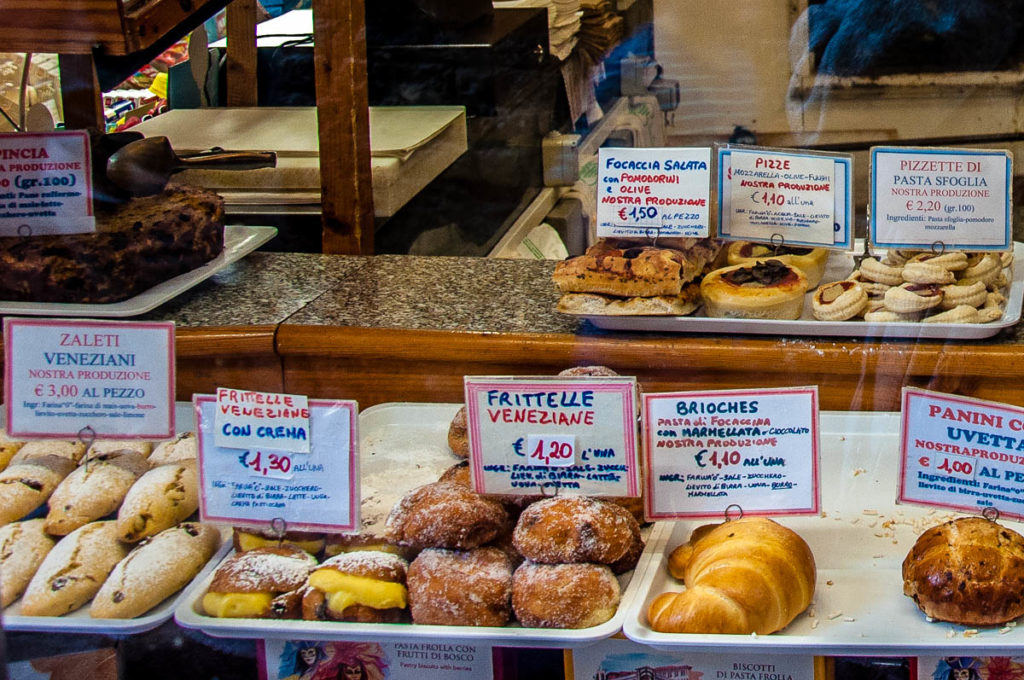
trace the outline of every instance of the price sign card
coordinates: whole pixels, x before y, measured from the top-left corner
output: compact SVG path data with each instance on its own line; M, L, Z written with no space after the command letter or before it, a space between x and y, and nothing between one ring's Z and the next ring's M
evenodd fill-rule
M0 133L0 236L31 235L90 232L95 230L95 219L92 209L91 166L91 150L89 137L86 131L60 131L44 133Z
M636 380L628 377L571 378L465 377L465 388L471 467L474 490L488 494L571 494L606 496L638 496L640 489L637 469L636 428Z
M873 147L871 151L869 228L872 243L882 248L930 248L939 242L949 249L986 250L1008 250L1011 246L1011 207L1012 155L1006 150L983 150L893 147Z
M609 237L707 237L710 233L709 220L710 168L711 148L600 148L598 158L597 235Z
M193 399L198 440L200 487L200 515L203 520L234 524L268 526L276 520L284 520L288 530L351 532L358 528L360 500L357 445L357 404L351 401L308 400L310 453L298 454L270 447L227 448L218 446L215 434L219 401L215 395L195 395Z
M309 453L309 414L307 396L247 391L219 387L216 392L217 404L215 419L215 445L226 448L268 448L295 453Z
M173 322L125 322L14 318L4 318L4 394L8 432L14 436L76 438L83 429L90 428L97 435L110 438L167 438L174 435L175 362Z
M492 680L495 676L492 646L478 639L460 640L454 638L432 639L411 636L406 640L397 642L343 641L339 640L295 641L269 638L257 641L264 651L258 657L262 663L259 677L268 680L294 680L304 678L316 678L346 680L470 680Z
M662 520L723 516L730 506L738 506L743 512L763 515L818 514L820 506L818 476L819 442L817 387L650 394L643 395L642 423L647 474L645 503L647 519Z
M1002 516L1024 519L1024 408L905 387L902 395L901 450L898 501L974 512L994 506Z
M789 654L775 653L754 655L736 653L721 647L719 653L702 652L683 647L678 650L659 648L625 639L608 638L591 645L571 649L572 659L570 680L592 680L599 678L633 679L638 678L669 678L680 680L815 680L815 657L810 654Z
M819 154L732 146L718 148L719 234L724 237L757 241L774 241L796 246L839 248L852 248L852 195L850 177L853 159Z

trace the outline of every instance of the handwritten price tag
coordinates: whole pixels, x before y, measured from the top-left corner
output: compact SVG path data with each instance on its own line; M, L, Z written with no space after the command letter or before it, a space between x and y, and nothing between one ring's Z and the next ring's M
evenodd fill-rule
M653 229L660 236L706 237L710 232L710 179L711 149L702 147L698 148L671 147L667 148L602 148L598 150L597 236L650 237Z
M640 227L661 228L661 215L659 209L653 206L634 206L620 208L617 214L620 224Z
M764 514L816 514L820 499L817 478L818 440L816 387L772 390L742 390L644 395L642 423L648 472L645 515L650 519L675 519L720 516L732 505L737 505L745 512Z
M473 488L480 493L495 494L554 493L608 496L635 496L639 493L636 438L636 380L629 377L593 377L529 378L466 376L465 385Z
M239 463L248 470L250 474L260 477L266 477L278 479L289 479L293 477L291 456L285 453L277 452L265 452L258 450L246 450L238 458Z
M901 427L901 460L898 499L903 502L975 512L990 506L997 508L1002 516L1024 518L1024 457L1018 452L1024 449L1024 408L910 388L904 388Z
M530 462L541 465L566 467L575 464L576 439L575 435L528 435L527 440L527 448Z

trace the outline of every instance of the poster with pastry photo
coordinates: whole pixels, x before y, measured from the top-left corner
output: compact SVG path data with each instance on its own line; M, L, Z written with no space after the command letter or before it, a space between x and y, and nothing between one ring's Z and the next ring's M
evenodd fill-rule
M402 642L308 641L270 639L261 641L262 650L259 657L262 666L260 677L271 680L491 680L493 676L493 653L491 645L453 641L422 641L412 638Z

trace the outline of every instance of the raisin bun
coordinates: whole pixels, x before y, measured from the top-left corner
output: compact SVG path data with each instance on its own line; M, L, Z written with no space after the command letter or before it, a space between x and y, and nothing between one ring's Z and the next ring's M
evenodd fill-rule
M950 521L927 530L917 540L903 562L904 594L911 598L929 618L968 626L996 626L1015 619L1024 613L1024 537L1011 529L981 517L966 517Z

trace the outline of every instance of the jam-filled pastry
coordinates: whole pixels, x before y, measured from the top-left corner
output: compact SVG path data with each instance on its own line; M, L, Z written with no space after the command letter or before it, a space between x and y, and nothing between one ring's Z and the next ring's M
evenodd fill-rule
M969 281L979 280L988 285L996 281L1002 272L1002 263L999 255L992 253L986 253L982 254L974 254L968 258L969 266L961 272L961 279Z
M973 307L980 307L984 305L987 299L987 287L982 281L959 281L942 287L943 299L941 305L942 309L951 309L963 305L969 305Z
M850 319L860 314L869 301L868 294L860 284L855 281L847 280L840 280L819 287L812 297L812 306L814 317L819 320L828 321L841 321Z
M954 272L962 271L968 267L968 257L966 253L962 251L952 251L944 253L921 253L910 258L906 263L923 263L938 266L949 271Z
M956 280L953 272L938 265L926 262L912 261L905 264L901 272L901 275L904 281L913 283L947 285L952 283Z
M870 323L912 322L916 322L920 321L922 315L920 313L910 314L904 314L891 311L883 307L865 313L863 316L864 321Z
M964 323L969 324L982 323L982 318L978 308L968 305L960 305L951 309L923 318L922 323Z
M922 312L940 305L942 300L942 292L938 286L927 284L905 283L889 290L885 293L884 300L885 307L890 311L902 314L910 314Z
M902 274L903 265L896 265L886 264L873 257L863 258L859 270L865 279L892 286L898 286L904 282Z

